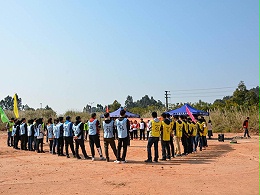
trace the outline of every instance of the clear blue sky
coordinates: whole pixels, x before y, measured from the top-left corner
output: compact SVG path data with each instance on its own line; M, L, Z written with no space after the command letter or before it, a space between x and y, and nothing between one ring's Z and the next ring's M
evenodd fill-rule
M227 0L153 1L149 0L115 1L87 1L47 0L43 1L27 0L0 0L0 60L1 74L0 99L16 93L23 99L23 103L35 108L40 107L40 103L50 106L59 113L63 113L67 110L81 110L88 102L100 103L104 105L112 103L116 99L123 105L127 95L132 95L135 101L147 94L164 102L164 90L170 90L172 95L170 103L183 102L195 102L201 100L211 102L226 95L231 95L238 83L243 80L249 88L257 86L259 82L259 0ZM221 89L209 90L177 91L182 90L216 88L233 87Z

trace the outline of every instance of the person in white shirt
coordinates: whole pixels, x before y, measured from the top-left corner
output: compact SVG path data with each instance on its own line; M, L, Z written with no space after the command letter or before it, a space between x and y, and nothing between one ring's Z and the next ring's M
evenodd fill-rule
M143 120L142 117L141 120L139 124L140 134L140 140L143 140L141 139L145 140L145 132L146 124Z
M208 136L210 140L212 136L213 138L212 124L211 120L209 120L207 125L208 129Z

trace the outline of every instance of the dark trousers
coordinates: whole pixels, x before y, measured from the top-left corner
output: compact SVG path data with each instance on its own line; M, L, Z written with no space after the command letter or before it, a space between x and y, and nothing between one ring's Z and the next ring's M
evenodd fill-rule
M207 144L207 140L206 136L202 136L203 140L203 147L209 146Z
M68 149L68 147L69 145L72 152L73 156L75 156L75 153L73 141L73 137L64 137L65 143L65 149L67 157L69 154Z
M133 131L128 133L130 133L130 139L133 140Z
M95 152L94 145L96 145L96 148L100 148L100 140L98 135L89 135L89 143L91 151L91 154L94 159L95 155Z
M28 147L29 151L32 151L33 149L32 144L34 140L34 137L33 136L29 136L28 139Z
M18 145L20 138L20 137L16 135L15 137L14 135L14 148L17 149L18 149Z
M43 152L43 138L39 139L37 139L37 152L40 153L38 152ZM41 147L41 151L40 149Z
M143 140L141 139L145 140L145 130L144 129L140 129L140 140Z
M184 135L181 139L184 150L184 154L187 154L188 152L188 143L187 139L189 139L185 136Z
M202 151L203 143L203 138L204 137L200 136L197 138L199 139L199 143L200 151Z
M12 132L8 131L7 145L8 146L13 146L14 145L13 140Z
M22 150L26 150L27 149L26 146L27 135L23 134L22 136L21 134L21 148Z
M114 136L115 137L113 138L118 139L118 134L117 129L115 129L113 130Z
M75 142L76 147L75 148L75 154L77 158L81 157L79 155L79 147L80 145L83 154L86 159L88 156L86 152L85 145L84 144L84 140L82 139L76 139Z
M170 139L170 143L171 155L173 157L175 157L175 153L174 146L173 138L171 135Z
M158 147L159 137L149 137L148 140L147 146L148 160L152 160L151 148L153 144L154 146L154 161L158 161L159 156L158 153Z
M37 137L34 137L34 145L33 143L34 147L33 150L37 150Z
M192 153L193 151L193 137L191 136L187 139L188 145L188 153Z
M169 160L171 158L170 151L170 141L165 141L161 140L162 150L162 159L166 159L166 156ZM167 155L166 153L167 150Z
M118 140L117 155L117 160L120 161L125 161L125 159L127 151L127 147L129 139L128 137L124 138L119 138ZM123 149L122 158L121 157L121 149L123 145Z
M53 142L52 153L55 154L55 152L56 154L55 149L58 145L58 138L54 138ZM57 148L57 150L58 150L58 149Z
M109 158L109 154L108 150L109 146L110 145L112 149L115 156L116 158L117 156L117 152L115 143L114 138L104 138L104 142L105 154L107 159Z
M147 131L147 141L149 138L150 131Z
M137 139L138 137L137 130L133 130L134 139Z
M250 137L249 133L248 128L244 128L244 137L248 136L249 137Z
M49 139L49 152L52 153L54 140L53 139Z
M64 152L63 147L64 149L64 141L63 137L59 137L58 140L57 147L57 151L58 155L62 155Z

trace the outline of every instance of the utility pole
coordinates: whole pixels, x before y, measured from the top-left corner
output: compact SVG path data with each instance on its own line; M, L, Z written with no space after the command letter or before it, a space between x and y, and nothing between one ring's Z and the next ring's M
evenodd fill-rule
M166 103L166 109L168 112L168 100L170 97L168 96L170 96L169 92L171 91L165 91L165 95Z
M91 114L92 112L92 105L95 103L93 102L89 102L90 106L91 106L90 111Z
M42 103L40 103L40 107L42 110Z

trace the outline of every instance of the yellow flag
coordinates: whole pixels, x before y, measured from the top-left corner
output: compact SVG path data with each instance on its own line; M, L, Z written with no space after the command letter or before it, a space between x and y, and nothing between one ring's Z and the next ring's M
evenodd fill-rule
M13 110L16 118L19 118L18 105L17 98L17 94L15 94L13 98L14 99L14 103Z

